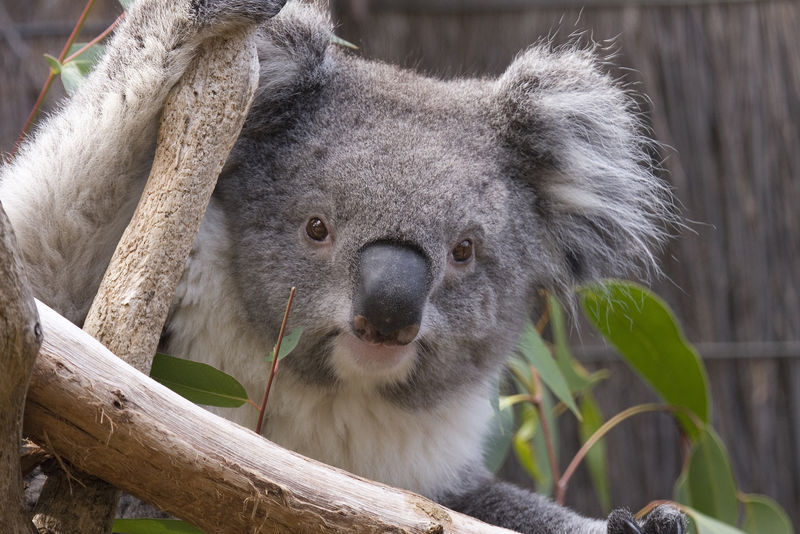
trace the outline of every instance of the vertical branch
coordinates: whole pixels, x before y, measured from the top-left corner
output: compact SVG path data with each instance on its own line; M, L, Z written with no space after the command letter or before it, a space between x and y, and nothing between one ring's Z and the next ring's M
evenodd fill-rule
M19 455L21 440L22 418L28 384L41 341L41 332L38 316L11 226L0 203L0 303L0 403L0 523L8 532L23 533L36 531L23 509L23 494Z
M256 90L258 81L258 60L251 29L227 37L214 39L202 45L193 64L168 97L162 117L154 163L140 203L115 252L84 324L84 330L138 370L148 374L174 293L220 172L240 132ZM93 480L72 491L81 493L72 497L64 491L49 491L53 487L64 487L65 473L59 472L48 478L43 494L53 498L40 499L33 522L46 532L63 533L103 534L108 531L116 509L118 490L103 481Z

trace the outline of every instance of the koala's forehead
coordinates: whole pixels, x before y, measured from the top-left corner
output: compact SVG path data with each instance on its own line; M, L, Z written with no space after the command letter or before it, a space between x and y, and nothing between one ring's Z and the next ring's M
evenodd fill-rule
M343 201L352 200L356 191L380 204L391 203L394 197L416 196L419 206L434 204L440 209L451 203L465 207L503 202L507 192L502 153L496 135L484 116L488 98L482 82L445 82L426 78L385 65L352 61L334 76L318 97L319 101L304 126L304 135L297 136L295 151L303 154L305 180Z

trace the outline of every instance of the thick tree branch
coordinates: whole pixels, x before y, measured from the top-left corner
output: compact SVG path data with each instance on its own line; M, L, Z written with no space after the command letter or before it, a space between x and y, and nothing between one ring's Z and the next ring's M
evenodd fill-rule
M32 293L31 293L10 223L0 203L0 524L10 532L20 533L36 531L23 509L23 496L19 457L23 412L27 387L41 339L41 331Z
M302 532L354 533L363 532L432 533L499 533L508 531L487 525L408 492L370 482L280 448L251 431L201 409L116 358L108 350L40 302L39 309L46 336L30 383L24 431L40 443L49 443L53 452L72 464L212 533Z
M192 66L167 99L161 122L155 159L140 203L115 252L84 324L84 329L116 354L141 371L149 371L177 284L222 167L240 132L258 85L258 58L251 30L243 30L238 34L212 40L202 46ZM109 531L119 493L114 487L100 480L89 480L67 492L62 490L68 486L65 473L57 472L49 476L33 520L41 532L49 534L80 532L84 534L103 534Z

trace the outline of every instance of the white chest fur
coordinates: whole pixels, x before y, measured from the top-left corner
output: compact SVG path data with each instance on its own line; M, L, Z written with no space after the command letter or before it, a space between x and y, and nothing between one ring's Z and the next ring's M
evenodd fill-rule
M436 498L442 491L458 489L461 468L482 462L482 438L492 409L484 391L476 390L441 403L431 409L410 411L384 399L371 387L345 386L333 389L308 385L299 381L289 372L278 371L269 401L265 435L274 442L302 454L371 479ZM263 358L270 348L248 328L229 276L229 243L220 212L212 204L207 212L191 257L177 291L170 319L170 350L174 355L211 364L242 381L252 399L261 399L269 367ZM237 409L214 409L217 413L253 429L257 415L254 409L244 406Z

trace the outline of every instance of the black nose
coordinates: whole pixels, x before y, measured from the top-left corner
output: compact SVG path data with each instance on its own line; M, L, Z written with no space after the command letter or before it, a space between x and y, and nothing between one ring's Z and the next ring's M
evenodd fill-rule
M364 341L392 345L404 345L413 341L419 330L423 310L428 290L428 263L424 255L413 247L391 243L378 242L368 245L360 251L357 268L352 327L355 334Z

